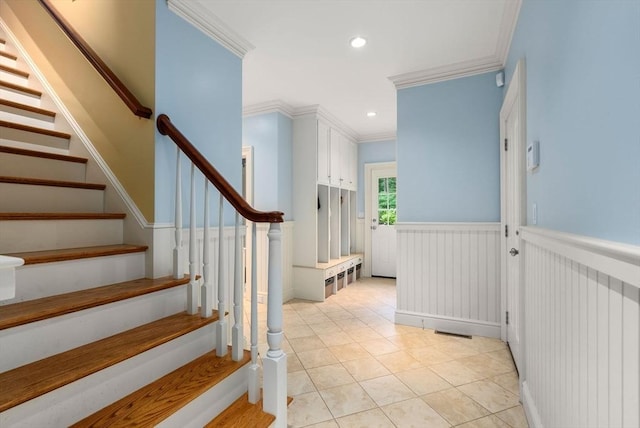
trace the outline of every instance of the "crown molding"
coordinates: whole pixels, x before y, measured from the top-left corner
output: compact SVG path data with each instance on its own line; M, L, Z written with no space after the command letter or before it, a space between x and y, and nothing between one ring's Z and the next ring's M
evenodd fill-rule
M398 90L401 89L443 81L501 70L503 67L503 62L494 56L489 56L473 60L465 61L415 72L411 72L389 77Z
M255 115L272 113L276 112L288 117L289 118L293 118L294 112L294 108L288 104L281 100L272 100L247 106L243 107L243 117L246 117Z
M357 140L357 143L371 143L380 142L397 141L397 134L394 132L379 132L381 133L364 134L360 134Z
M192 0L166 0L170 10L219 43L234 54L242 59L248 51L254 49L254 46L229 27L221 20L209 10L201 4Z
M522 4L522 0L507 0L501 22L498 37L498 41L496 45L496 50L495 55L501 62L504 67L506 61L517 23L519 14Z
M317 104L315 105L306 106L295 108L294 111L293 118L295 118L307 115L314 115L330 123L333 127L337 129L348 137L355 141L359 141L359 134L323 107Z
M500 25L495 51L493 55L475 59L413 72L406 73L389 77L396 87L396 89L402 89L432 83L496 71L503 69L505 64L517 22L518 17L522 4L522 0L506 0L504 10Z

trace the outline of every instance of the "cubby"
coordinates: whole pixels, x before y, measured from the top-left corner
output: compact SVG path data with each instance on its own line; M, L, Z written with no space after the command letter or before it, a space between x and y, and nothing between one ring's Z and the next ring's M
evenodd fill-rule
M356 144L344 131L334 124L321 109L317 108L309 113L295 116L293 126L293 162L294 218L295 222L293 263L294 275L294 297L315 300L323 300L355 280L356 265L362 263L362 255L354 253L356 238L355 227L356 223L357 157Z

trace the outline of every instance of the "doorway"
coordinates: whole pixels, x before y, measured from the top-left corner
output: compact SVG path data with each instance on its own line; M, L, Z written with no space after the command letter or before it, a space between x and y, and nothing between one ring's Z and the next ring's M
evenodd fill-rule
M502 223L501 256L502 267L501 271L503 314L502 339L507 342L517 369L521 374L523 349L523 303L522 276L524 265L520 235L520 228L526 224L525 155L524 147L526 139L525 67L524 60L520 60L517 65L507 91L500 113L501 157L501 213Z
M396 162L365 164L365 223L364 227L365 243L365 276L396 277L396 233L395 226L397 215L397 201L396 197L397 185Z
M242 149L242 197L253 207L253 147L243 146ZM252 222L245 220L246 228L243 249L244 273L244 282L243 280L245 295L249 288L247 286L252 277L252 230Z

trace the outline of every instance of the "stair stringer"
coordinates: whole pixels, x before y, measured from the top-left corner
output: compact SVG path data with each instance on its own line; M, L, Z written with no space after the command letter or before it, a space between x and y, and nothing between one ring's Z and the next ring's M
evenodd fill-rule
M0 414L0 426L10 428L26 428L52 426L68 426L129 394L215 348L215 323L213 323L98 372L7 410ZM246 392L246 381L242 383L236 379L234 383L243 384Z
M94 145L62 101L44 75L1 17L0 18L0 28L6 35L8 40L19 53L19 57L27 66L32 73L30 78L40 86L43 93L43 105L48 108L59 113L56 117L55 123L56 129L71 134L69 153L75 156L85 157L89 159L86 172L87 181L105 183L107 187L105 191L104 204L105 212L122 212L127 214L123 223L123 235L126 242L134 244L145 245L149 247L145 263L146 277L156 278L172 274L172 251L173 247L172 224L156 224L148 222Z

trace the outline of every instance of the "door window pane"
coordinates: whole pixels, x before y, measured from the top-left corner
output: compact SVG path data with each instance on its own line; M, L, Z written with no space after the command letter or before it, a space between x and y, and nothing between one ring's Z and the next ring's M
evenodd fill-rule
M379 178L378 183L378 223L381 225L394 225L396 222L396 177L389 177L387 178Z

